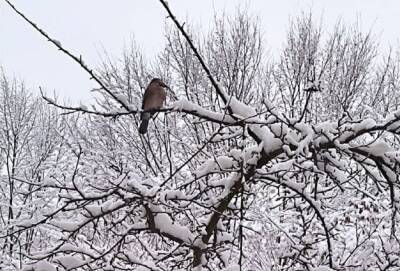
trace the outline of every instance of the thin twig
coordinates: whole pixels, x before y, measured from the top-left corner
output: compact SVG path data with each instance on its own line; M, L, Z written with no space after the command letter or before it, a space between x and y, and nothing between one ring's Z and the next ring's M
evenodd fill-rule
M21 17L28 23L38 32L43 36L51 43L57 47L60 51L69 57L78 64L90 75L90 79L95 80L105 92L118 102L126 111L130 112L131 110L128 105L118 98L118 96L111 91L100 79L94 72L94 71L87 66L84 62L81 55L78 57L63 47L61 43L57 40L51 37L35 23L27 17L12 4L9 0L5 0L6 3Z
M166 1L162 0L160 0L161 3L164 7L168 14L171 19L175 24L188 43L193 52L200 63L202 67L214 88L225 104L228 105L228 99L220 88L217 82L212 75L209 69L205 63L199 52L191 39L184 29L184 24L180 24L179 22L170 9Z
M223 127L219 127L221 128L211 136L196 152L188 159L178 168L170 175L168 179L166 179L161 185L160 183L160 187L162 187L170 180L185 166L202 151L212 140L215 136L219 134L219 133Z

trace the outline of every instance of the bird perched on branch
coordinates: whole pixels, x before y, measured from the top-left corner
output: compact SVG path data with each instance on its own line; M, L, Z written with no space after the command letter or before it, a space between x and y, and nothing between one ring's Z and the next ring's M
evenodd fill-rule
M166 92L165 88L170 88L164 84L162 80L158 78L153 78L144 93L142 107L143 111L156 110L161 108L166 99ZM141 123L139 129L139 134L146 134L148 125L150 119L154 114L156 112L143 112L141 115Z

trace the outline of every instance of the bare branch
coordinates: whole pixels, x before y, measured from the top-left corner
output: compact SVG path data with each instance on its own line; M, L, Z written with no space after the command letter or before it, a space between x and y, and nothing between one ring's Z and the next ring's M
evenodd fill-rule
M57 40L51 37L34 22L28 18L20 11L8 0L4 0L14 11L35 29L39 33L44 37L51 43L56 46L59 50L70 58L80 66L84 70L90 75L90 79L95 80L105 92L121 105L129 113L131 110L127 104L118 98L118 96L113 93L100 79L91 68L88 67L84 62L81 55L78 57L63 47L61 43Z

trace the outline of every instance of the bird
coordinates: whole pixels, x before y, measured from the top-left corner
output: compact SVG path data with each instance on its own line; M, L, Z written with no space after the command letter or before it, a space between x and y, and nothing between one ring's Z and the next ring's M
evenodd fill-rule
M170 89L161 79L157 78L153 78L147 87L144 93L142 105L142 111L156 110L161 108L166 99L167 94L165 88ZM139 129L139 134L145 134L147 131L149 120L153 116L155 112L141 112L141 123Z

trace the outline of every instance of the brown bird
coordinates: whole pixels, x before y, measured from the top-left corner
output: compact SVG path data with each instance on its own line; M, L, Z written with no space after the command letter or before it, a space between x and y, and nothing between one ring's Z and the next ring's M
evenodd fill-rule
M169 87L163 83L161 79L157 78L153 78L145 91L143 99L142 108L144 111L151 110L156 110L161 108L166 99L166 93L165 88ZM147 129L150 118L154 115L155 112L143 112L141 115L141 123L139 129L139 133L144 134L147 132Z

